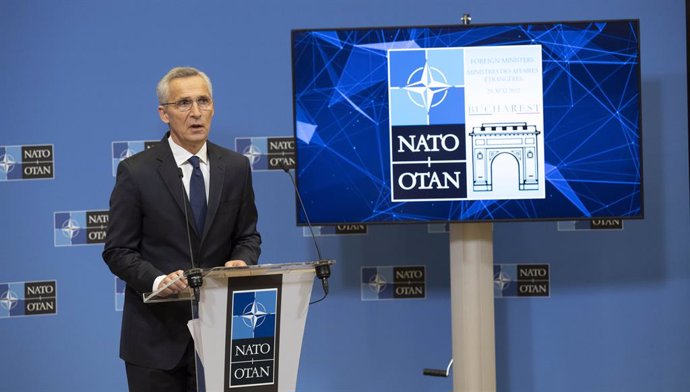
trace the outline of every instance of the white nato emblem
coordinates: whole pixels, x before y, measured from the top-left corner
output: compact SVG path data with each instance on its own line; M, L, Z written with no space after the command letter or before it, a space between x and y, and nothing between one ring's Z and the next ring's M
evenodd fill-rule
M244 149L243 154L245 156L249 159L251 165L253 165L258 162L260 161L262 154L263 154L261 150L253 144L250 144L249 146Z
M1 156L0 157L0 170L6 173L8 173L12 171L16 163L16 161L13 156L7 153L6 153Z
M80 226L79 225L75 220L71 219L69 219L63 223L61 230L62 233L66 238L71 239L76 237L80 230Z
M384 277L378 273L377 273L369 279L369 281L368 285L371 290L376 293L381 293L385 288L387 283Z
M10 290L6 291L0 295L0 306L6 310L10 310L14 308L17 304L18 300L18 298L17 294Z
M494 279L494 283L498 286L500 290L504 290L506 287L510 285L511 281L511 277L507 274L505 272L501 271L498 276Z
M445 75L437 68L425 64L424 67L419 67L408 76L407 85L402 89L406 90L409 98L415 105L425 108L427 112L433 107L440 105L445 99L447 95L447 90L452 86L448 84ZM439 98L438 94L442 94Z
M243 321L246 326L252 328L253 330L260 326L265 320L267 313L264 305L257 301L254 301L246 306L241 317Z

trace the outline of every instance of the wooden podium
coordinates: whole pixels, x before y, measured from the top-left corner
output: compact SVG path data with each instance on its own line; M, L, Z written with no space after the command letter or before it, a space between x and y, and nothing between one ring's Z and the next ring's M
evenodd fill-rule
M199 391L220 392L295 392L304 329L313 284L317 268L330 267L334 262L330 260L313 262L259 265L237 268L220 267L202 271L203 278L197 312L191 289L174 297L159 298L156 292L144 295L144 302L191 300L194 314L198 314L198 318L190 321L190 327L199 359L203 367L197 369Z

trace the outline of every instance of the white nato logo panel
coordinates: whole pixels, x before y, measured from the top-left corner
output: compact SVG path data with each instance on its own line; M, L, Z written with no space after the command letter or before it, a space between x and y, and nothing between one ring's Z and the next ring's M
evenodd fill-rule
M295 137L235 137L235 151L243 154L249 161L254 172L265 171L282 170L281 163L284 163L290 170L295 168Z
M360 282L361 292L361 301L367 301L392 300L409 299L426 299L426 266L415 265L417 266L369 266L361 268L361 278Z
M392 49L388 52L388 80L391 153L391 200L395 202L422 201L467 200L535 199L545 198L545 178L543 150L543 105L541 63L541 47L537 45L515 45L517 46Z
M38 316L53 315L57 314L57 281L54 280L50 281L36 281L16 282L0 283L0 319L29 316Z
M88 245L100 244L105 243L106 231L109 220L109 210L93 210L89 211L66 211L54 212L54 247Z
M15 145L13 146L0 146L0 182L5 181L35 180L38 179L54 179L54 162L53 145Z
M550 296L550 264L496 264L494 267L494 298L517 298L546 297Z

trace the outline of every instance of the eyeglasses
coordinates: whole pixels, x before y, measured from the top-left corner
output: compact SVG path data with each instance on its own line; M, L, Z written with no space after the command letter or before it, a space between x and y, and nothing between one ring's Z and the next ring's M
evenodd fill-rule
M185 98L174 102L160 103L161 106L175 105L176 109L181 112L185 112L190 111L195 101L200 110L205 111L210 110L213 103L212 99L209 97L203 96L195 99Z

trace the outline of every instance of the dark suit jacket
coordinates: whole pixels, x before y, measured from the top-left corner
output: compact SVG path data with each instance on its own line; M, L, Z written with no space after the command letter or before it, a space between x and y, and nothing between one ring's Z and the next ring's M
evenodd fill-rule
M196 265L205 268L220 266L230 259L240 259L250 264L256 264L260 253L260 236L256 229L257 217L249 162L243 155L206 142L210 167L210 185L207 215L204 232L197 234L189 205L187 205L189 219L185 223L183 203L189 203L166 136L157 146L128 158L119 164L116 182L110 200L110 217L103 257L112 272L127 283L121 333L120 355L122 359L137 365L161 369L171 369L180 361L190 339L186 324L191 317L190 302L174 302L144 305L141 294L151 291L155 278L172 272L191 268L187 231L187 225L191 233L191 241Z

